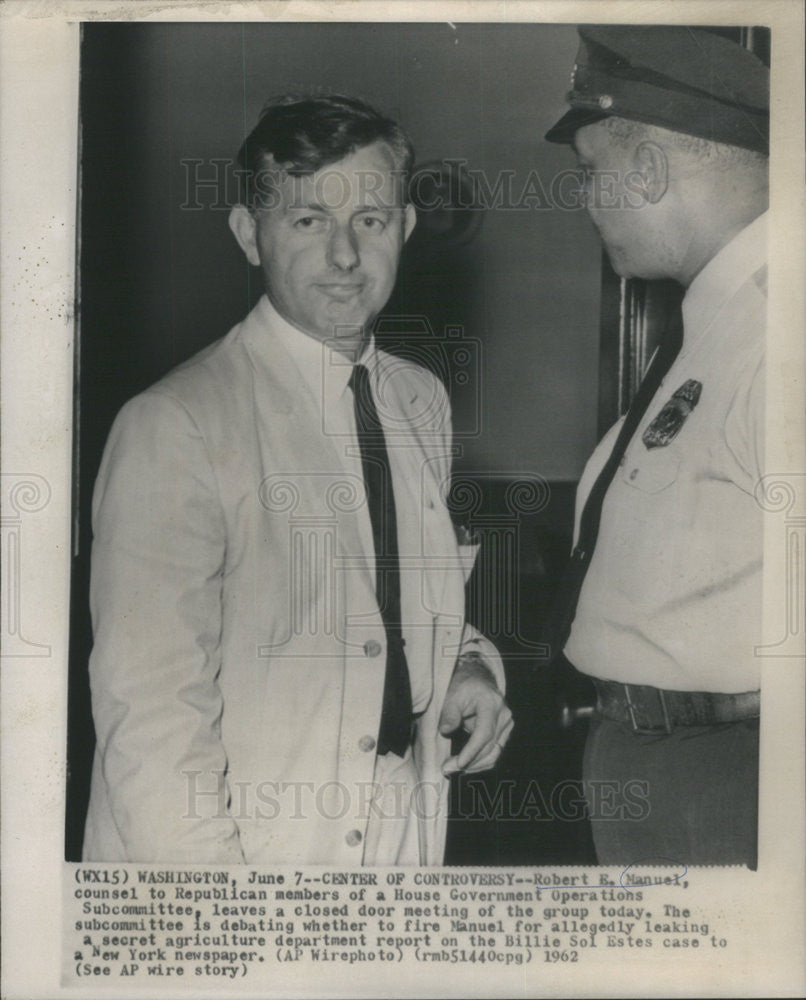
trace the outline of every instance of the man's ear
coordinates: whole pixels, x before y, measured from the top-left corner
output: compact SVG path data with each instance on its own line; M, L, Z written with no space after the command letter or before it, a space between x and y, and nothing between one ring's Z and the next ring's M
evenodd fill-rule
M256 266L260 263L257 245L256 222L255 218L246 206L238 204L231 209L228 220L230 228L249 263Z
M416 210L413 204L410 202L405 206L404 213L404 242L408 239L415 227L417 219Z
M660 145L652 141L643 141L636 147L633 158L633 165L636 178L635 189L640 191L647 201L651 204L656 204L662 199L668 187L669 175L669 167L667 155Z

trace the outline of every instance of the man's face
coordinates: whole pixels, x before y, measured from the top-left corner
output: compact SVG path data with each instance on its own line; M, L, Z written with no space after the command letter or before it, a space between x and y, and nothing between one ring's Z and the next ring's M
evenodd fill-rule
M585 172L585 206L603 241L614 270L623 277L659 278L667 275L663 237L657 206L648 202L643 194L641 177L632 144L621 144L611 136L603 121L581 127L575 134L574 145L579 167Z
M263 205L251 213L253 252L238 238L249 259L261 267L268 297L283 317L304 332L320 341L338 338L341 350L352 351L360 347L366 328L385 305L393 289L401 249L415 222L413 206L401 206L401 180L394 175L394 160L388 146L379 142L361 149L305 178L279 174Z

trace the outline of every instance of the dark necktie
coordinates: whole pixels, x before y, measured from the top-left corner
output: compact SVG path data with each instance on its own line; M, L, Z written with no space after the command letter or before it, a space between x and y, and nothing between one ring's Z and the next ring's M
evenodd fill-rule
M583 582L591 561L598 536L604 498L628 445L662 381L678 354L682 343L682 317L677 309L668 323L654 357L628 410L610 455L592 487L581 514L578 540L557 592L550 621L542 637L549 647L548 654L550 661L554 661L562 652L571 630Z
M386 632L387 650L383 704L378 743L378 754L390 752L403 756L411 740L412 698L401 626L400 574L395 502L390 466L384 434L370 388L369 373L364 365L355 364L349 383L353 392L356 425L373 535L376 571L376 596Z

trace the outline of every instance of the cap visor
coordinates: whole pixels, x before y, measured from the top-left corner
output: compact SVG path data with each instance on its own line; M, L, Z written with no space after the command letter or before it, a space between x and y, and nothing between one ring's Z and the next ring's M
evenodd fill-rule
M545 135L545 139L550 142L564 144L571 144L578 129L606 118L608 114L598 109L571 108Z

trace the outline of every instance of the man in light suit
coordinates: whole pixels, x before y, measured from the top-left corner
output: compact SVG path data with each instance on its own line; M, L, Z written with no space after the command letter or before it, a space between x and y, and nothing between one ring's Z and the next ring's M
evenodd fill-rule
M406 190L413 149L400 127L357 100L328 97L274 102L240 150L248 194L231 212L230 226L247 259L261 270L266 293L241 324L122 408L110 435L95 489L91 600L94 634L90 671L97 744L84 846L84 859L208 863L440 864L443 860L450 772L487 769L494 764L513 724L503 699L503 671L496 651L464 620L464 584L475 552L458 544L444 500L450 477L451 433L447 394L426 370L376 349L369 327L392 293L400 252L416 221ZM471 735L452 758L449 737L462 727Z

